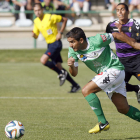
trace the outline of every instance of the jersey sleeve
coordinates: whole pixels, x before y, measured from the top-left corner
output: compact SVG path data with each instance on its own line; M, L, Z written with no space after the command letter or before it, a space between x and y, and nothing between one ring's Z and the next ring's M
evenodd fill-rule
M60 15L52 15L51 18L52 23L55 24L59 22L61 22L62 18L62 16Z
M111 23L109 23L106 28L106 33L112 33L110 29L111 29L110 24Z
M97 34L95 37L96 41L95 44L100 47L103 47L108 45L112 42L114 41L113 35L110 33L106 33L102 34Z
M135 19L132 26L132 32L130 33L132 33L131 37L135 39L139 42L140 42L140 25L139 24Z
M38 36L40 32L35 23L34 24L33 32Z

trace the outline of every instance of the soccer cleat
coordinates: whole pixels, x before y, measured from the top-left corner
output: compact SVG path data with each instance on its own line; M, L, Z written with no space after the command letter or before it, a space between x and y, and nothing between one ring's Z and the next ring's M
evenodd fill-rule
M58 77L60 81L60 85L61 87L64 83L67 77L67 73L68 75L67 71L61 70L62 73L59 74Z
M80 90L81 88L78 84L75 86L71 86L71 90L67 93L74 93Z
M89 133L92 134L100 133L101 131L105 131L109 130L110 127L108 122L107 122L104 124L102 124L101 122L99 123L93 128L89 130Z
M139 89L137 93L136 91L136 95L138 103L140 104L140 85L138 85Z

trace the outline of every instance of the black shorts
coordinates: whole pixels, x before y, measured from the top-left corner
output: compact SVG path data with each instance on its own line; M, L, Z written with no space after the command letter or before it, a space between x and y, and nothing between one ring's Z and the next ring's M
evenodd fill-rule
M60 53L62 49L62 44L61 40L57 40L59 41L55 41L54 43L48 44L48 50L44 53L49 56L52 61L56 63L60 62L61 64L63 62L61 57Z
M140 72L129 72L125 71L125 82L129 82L129 81L132 76L135 76L140 82Z
M124 65L125 69L125 81L128 82L132 76L132 75L135 76L140 82L140 56L138 55L139 56L132 57L128 59L129 58L121 59L120 60L123 65Z

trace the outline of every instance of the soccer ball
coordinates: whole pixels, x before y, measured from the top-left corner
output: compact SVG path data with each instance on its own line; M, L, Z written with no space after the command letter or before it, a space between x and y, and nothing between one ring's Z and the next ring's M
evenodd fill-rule
M5 127L5 134L8 138L13 139L17 139L21 138L24 134L25 129L24 128L23 124L21 122L14 120L15 121L10 121Z

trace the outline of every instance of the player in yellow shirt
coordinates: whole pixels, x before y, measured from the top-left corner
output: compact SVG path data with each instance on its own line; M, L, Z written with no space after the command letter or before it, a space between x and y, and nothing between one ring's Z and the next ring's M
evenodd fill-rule
M60 81L60 85L61 87L64 83L66 79L72 84L72 87L70 91L68 92L72 93L76 92L82 88L72 79L67 71L62 67L61 63L63 62L61 57L60 52L62 49L62 45L61 38L67 22L67 18L63 17L59 15L45 14L43 12L43 8L41 4L39 3L35 3L34 8L34 12L37 17L34 21L34 27L32 36L36 39L37 39L40 32L41 32L45 39L47 44L48 44L48 49L42 56L40 60L43 65L48 67L58 73L58 76ZM57 23L60 23L58 22L62 22L62 25L60 31L58 31L57 27ZM50 58L53 61L49 61Z

